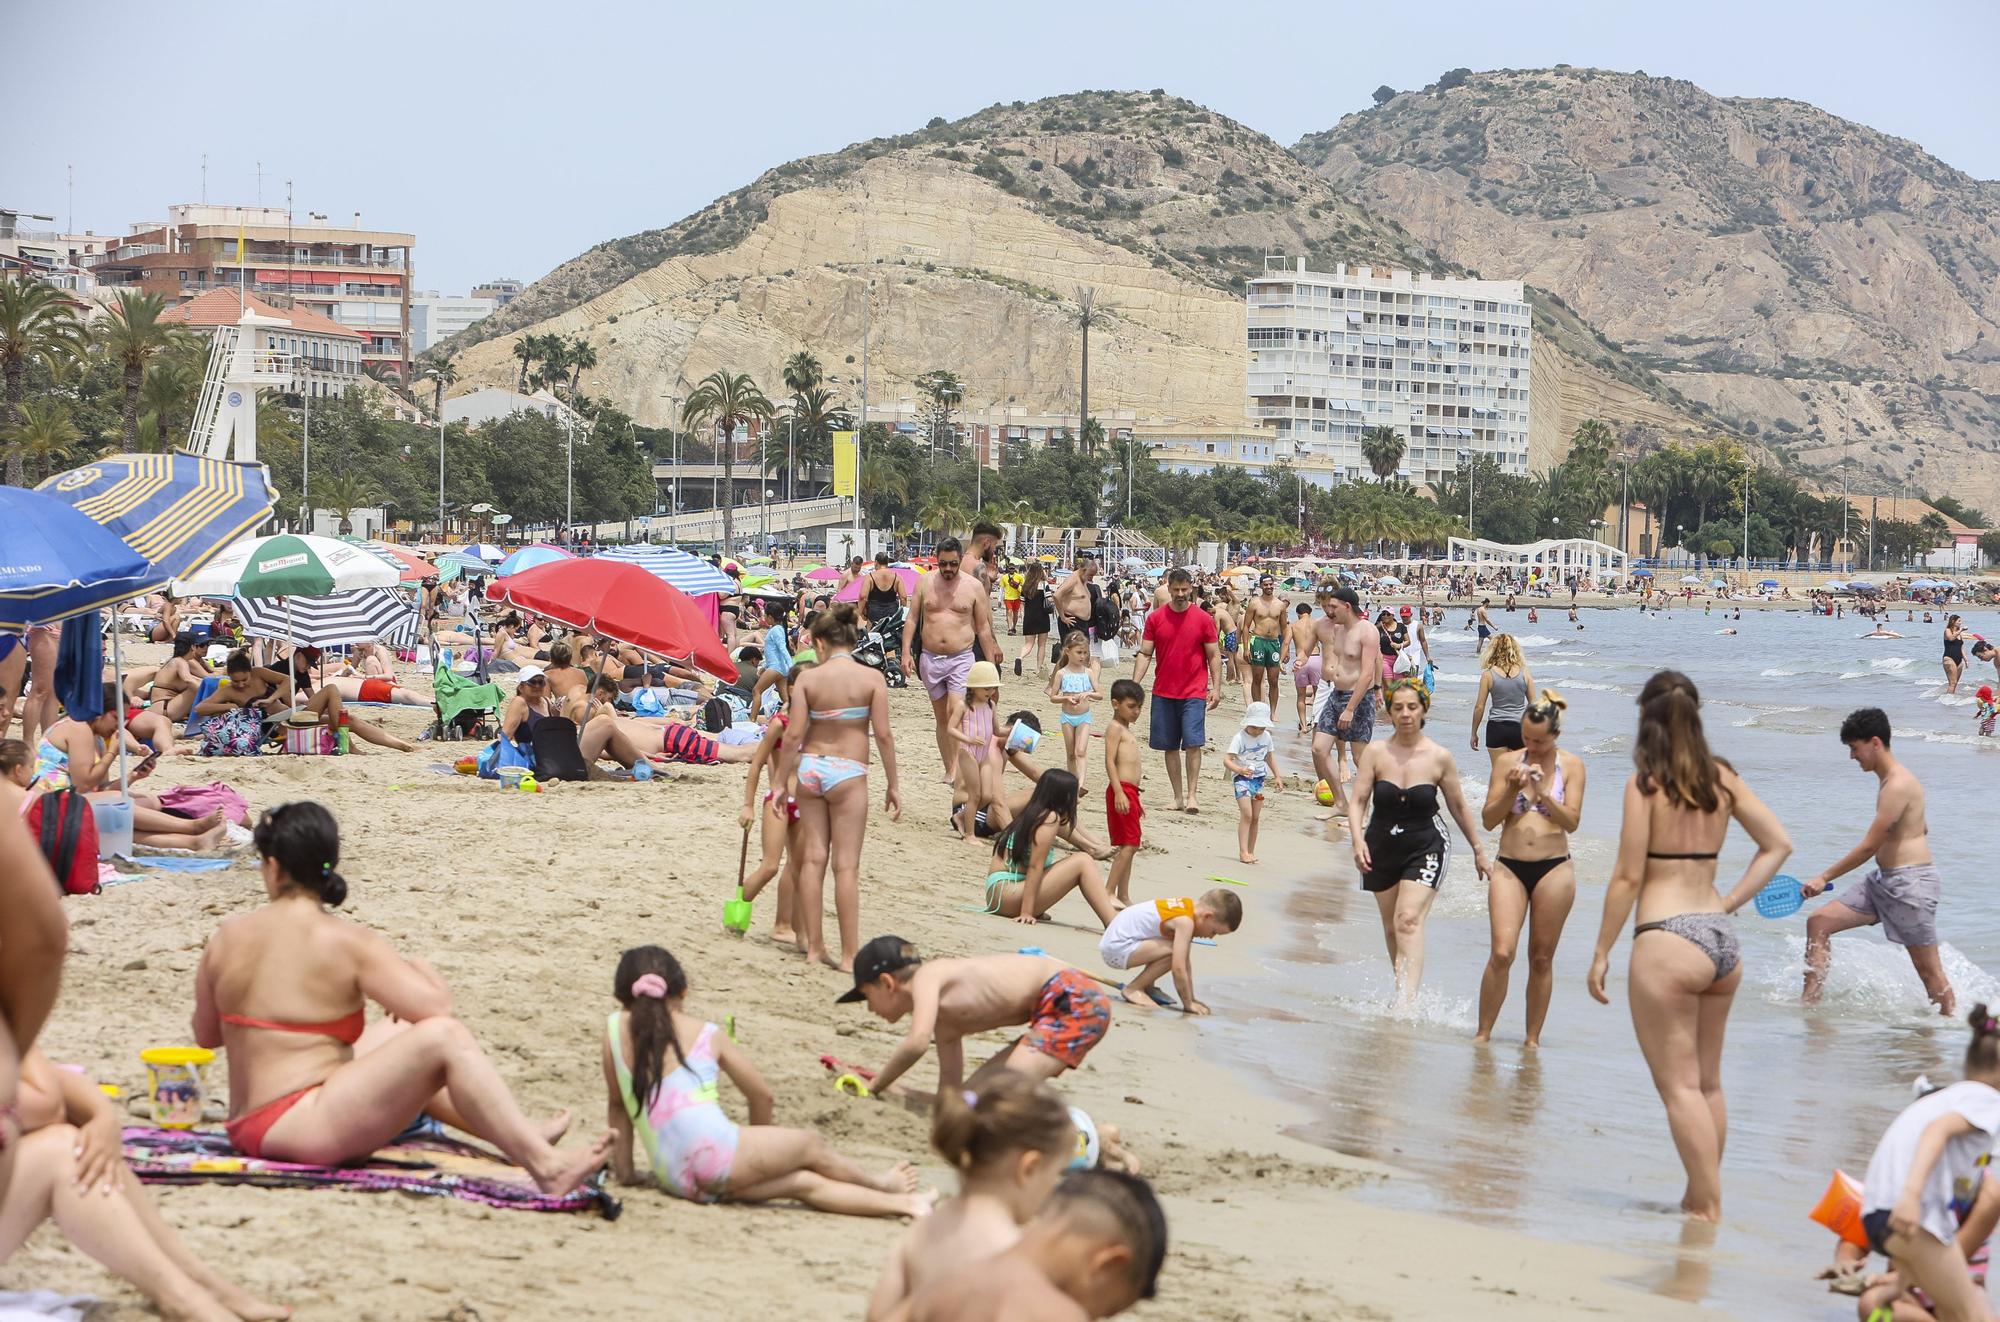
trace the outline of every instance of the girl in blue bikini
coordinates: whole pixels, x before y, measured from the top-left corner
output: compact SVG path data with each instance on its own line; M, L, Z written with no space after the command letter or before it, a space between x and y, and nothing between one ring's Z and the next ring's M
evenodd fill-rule
M688 982L677 960L662 947L649 945L625 950L614 977L614 992L621 1008L608 1016L601 1058L613 1116L612 1170L625 1185L644 1184L633 1159L635 1135L646 1154L652 1180L672 1194L695 1202L797 1200L817 1210L864 1216L923 1216L936 1201L936 1190L917 1191L915 1167L906 1161L873 1176L831 1149L814 1130L772 1126L773 1093L754 1066L716 1024L692 1018L683 1011ZM719 1076L726 1074L747 1100L749 1124L739 1127L719 1105Z
M832 863L841 954L836 967L850 971L859 946L859 864L868 815L866 776L871 732L880 751L886 784L884 802L892 820L901 820L894 741L889 722L886 684L881 674L857 662L851 655L859 637L856 609L844 602L820 614L811 627L818 664L794 683L782 757L790 772L785 794L797 801L802 832L795 929L805 940L805 958L835 964L826 951L823 930L823 889L828 863Z
M1091 705L1102 696L1098 689L1100 663L1091 656L1089 637L1079 630L1067 635L1062 646L1060 667L1052 676L1046 689L1047 696L1058 703L1069 773L1079 779L1088 754L1088 741L1092 719Z

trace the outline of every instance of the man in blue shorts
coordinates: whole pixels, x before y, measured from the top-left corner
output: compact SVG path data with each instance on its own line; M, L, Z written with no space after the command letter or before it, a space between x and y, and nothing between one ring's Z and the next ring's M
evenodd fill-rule
M1153 691L1149 746L1163 752L1176 810L1196 813L1199 769L1205 741L1205 715L1221 701L1220 640L1215 618L1195 604L1193 579L1185 568L1175 568L1168 576L1169 604L1148 614L1132 677L1143 685L1149 666L1158 661Z

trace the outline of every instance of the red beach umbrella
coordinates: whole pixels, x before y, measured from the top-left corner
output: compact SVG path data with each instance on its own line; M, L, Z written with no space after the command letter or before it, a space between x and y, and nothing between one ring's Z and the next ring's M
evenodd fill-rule
M594 558L557 561L493 581L486 590L489 600L507 603L574 628L592 631L660 656L687 661L716 676L733 681L737 676L736 666L710 624L688 596L644 568L628 562Z

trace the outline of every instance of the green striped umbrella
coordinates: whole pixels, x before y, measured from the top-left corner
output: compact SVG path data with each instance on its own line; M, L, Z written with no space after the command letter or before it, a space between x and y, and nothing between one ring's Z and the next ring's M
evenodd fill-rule
M243 539L230 545L194 575L174 582L174 591L180 595L211 597L314 597L366 588L393 587L399 580L399 571L364 548L333 539L307 535L282 534L277 536Z

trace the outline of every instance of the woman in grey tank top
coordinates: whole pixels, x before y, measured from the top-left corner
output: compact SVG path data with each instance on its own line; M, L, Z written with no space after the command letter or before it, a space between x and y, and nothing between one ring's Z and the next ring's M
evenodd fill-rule
M1502 633L1495 637L1486 653L1472 719L1471 748L1477 752L1481 745L1481 722L1485 721L1485 740L1491 763L1496 767L1502 754L1523 748L1520 724L1527 705L1535 699L1536 689L1517 642L1510 634Z

